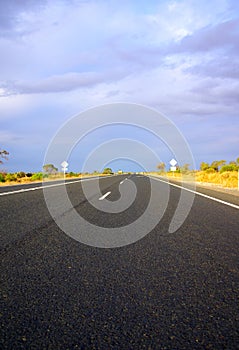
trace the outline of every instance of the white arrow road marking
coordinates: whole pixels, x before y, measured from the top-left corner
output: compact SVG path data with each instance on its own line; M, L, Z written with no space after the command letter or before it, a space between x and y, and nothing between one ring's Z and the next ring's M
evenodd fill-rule
M101 197L100 196L99 200L102 200L105 199L110 193L111 195L111 191L110 191L106 193Z

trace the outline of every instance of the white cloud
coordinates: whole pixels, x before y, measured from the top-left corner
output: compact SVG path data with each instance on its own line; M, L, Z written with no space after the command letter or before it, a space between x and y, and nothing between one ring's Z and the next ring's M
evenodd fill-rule
M3 17L0 26L0 120L4 121L22 118L23 127L33 135L35 125L38 129L39 117L43 125L49 125L48 130L58 125L69 116L79 112L83 109L105 103L123 101L140 103L155 107L172 118L179 125L185 125L189 120L194 122L198 130L205 131L205 124L201 127L199 121L206 121L218 119L226 121L238 117L239 65L238 27L239 27L237 2L228 0L196 1L192 0L168 1L122 1L43 1L39 6L36 1L24 0L21 7L17 1L9 0L4 8L0 3L0 12ZM9 133L14 126L9 127ZM44 132L40 137L45 138Z

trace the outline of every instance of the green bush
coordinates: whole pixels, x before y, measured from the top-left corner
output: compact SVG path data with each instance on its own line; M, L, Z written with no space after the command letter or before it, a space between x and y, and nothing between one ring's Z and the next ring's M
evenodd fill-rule
M68 177L78 177L78 174L71 171L71 172L65 175Z
M35 173L31 176L30 180L33 181L42 181L43 178L48 178L48 174L44 174L41 172L37 172L39 173Z
M220 168L220 173L226 172L229 171L237 171L238 169L238 167L237 166L233 164L228 164L230 165L226 165L222 166L221 170Z
M25 172L21 171L16 174L17 178L22 178L26 176Z
M40 173L36 173L31 176L31 181L33 181L42 180L43 176L42 172L38 172Z
M109 175L113 174L113 172L111 168L106 168L103 170L103 174L109 174Z
M0 182L5 182L6 181L5 178L4 174L0 173Z
M17 181L17 175L13 173L8 173L5 178L6 181Z
M215 168L209 167L211 168L206 169L205 172L206 173L210 173L208 174L212 173L216 173L217 172Z

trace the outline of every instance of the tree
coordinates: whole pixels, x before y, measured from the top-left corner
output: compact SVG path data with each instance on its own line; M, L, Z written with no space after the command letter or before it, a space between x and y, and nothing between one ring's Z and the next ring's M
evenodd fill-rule
M203 171L204 171L210 168L209 164L205 162L202 162L200 165L200 170Z
M113 174L113 172L111 168L106 168L103 170L103 174Z
M217 171L219 171L219 167L223 166L227 163L226 162L225 160L221 160L217 161L214 161L212 162L210 167L216 170Z
M157 168L160 170L158 171L164 172L165 170L165 163L164 162L160 162L157 166Z
M0 150L0 157L6 160L9 159L7 157L9 154L10 153L5 150ZM0 158L0 164L4 163L3 162Z
M47 164L43 166L43 169L45 173L50 174L56 174L58 170L58 168L57 168L52 164Z

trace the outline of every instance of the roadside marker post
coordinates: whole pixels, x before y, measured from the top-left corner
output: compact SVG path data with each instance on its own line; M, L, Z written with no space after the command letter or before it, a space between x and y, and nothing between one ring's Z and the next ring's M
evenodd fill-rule
M176 166L177 162L174 158L170 161L171 168L170 166L170 171L172 171L173 172L173 176L174 176L174 172L177 170Z
M63 161L61 164L63 173L64 173L64 181L65 179L65 174L68 169L69 168L67 168L69 164L68 165L67 161Z

